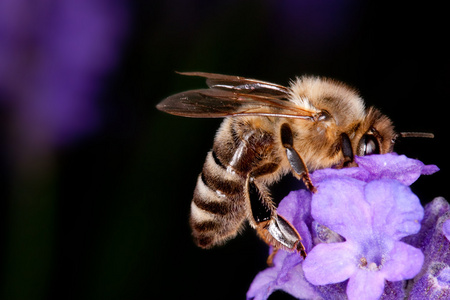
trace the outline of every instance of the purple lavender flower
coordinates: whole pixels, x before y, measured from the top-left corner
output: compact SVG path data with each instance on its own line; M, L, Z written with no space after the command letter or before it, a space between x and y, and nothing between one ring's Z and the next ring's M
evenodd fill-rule
M274 266L260 273L252 284L247 295L248 299L266 299L274 290L281 289L301 299L313 299L317 298L332 299L402 299L412 293L414 275L414 281L424 274L430 274L423 270L428 266L427 253L421 245L425 236L422 232L420 223L425 214L419 200L408 187L422 174L432 174L439 169L435 166L428 166L417 160L410 159L403 155L386 154L355 158L360 167L336 170L332 169L317 170L311 175L313 182L319 188L315 195L303 190L290 193L280 204L278 212L289 220L297 229L303 238L308 255L304 262L298 254L280 251L275 255ZM434 278L444 287L447 273L442 267ZM448 246L439 255L447 255L450 251ZM423 223L430 220L427 210Z
M443 225L449 222L450 216L450 205L443 197L437 197L430 203L426 205L424 218L423 218L421 230L418 234L405 238L404 241L416 247L420 247L425 256L424 264L420 272L409 285L406 291L410 299L450 299L450 242L445 235L445 230Z
M408 188L397 181L385 179L366 183L354 179L346 178L343 179L332 179L322 182L318 193L313 196L312 207L312 215L316 221L343 236L347 240L341 243L319 244L311 250L303 264L303 269L307 280L314 285L322 285L340 282L348 279L347 292L349 299L378 299L384 291L385 280L396 281L413 278L420 270L424 259L422 252L418 249L399 241L402 237L419 232L420 222L423 216L423 209L418 198Z
M271 293L277 290L283 290L292 295L300 299L314 299L319 295L311 284L305 280L301 264L301 259L297 256L284 251L279 251L275 257L273 262L273 266L259 273L256 277L247 294L247 299L262 300L267 299Z

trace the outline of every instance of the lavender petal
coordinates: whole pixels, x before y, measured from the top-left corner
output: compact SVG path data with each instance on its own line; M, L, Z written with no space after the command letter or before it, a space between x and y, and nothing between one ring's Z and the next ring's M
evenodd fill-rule
M417 233L420 229L420 223L424 214L424 210L417 196L412 192L410 188L395 180L382 179L373 181L367 184L365 188L365 200L370 203L373 213L373 220L372 222L374 230L388 235L392 238L396 240L409 235Z
M368 271L360 269L351 277L348 283L347 288L347 294L349 300L372 300L379 299L383 292L385 283L385 280L380 272L372 271Z
M388 255L388 259L385 263L380 271L383 275L386 280L393 281L399 281L412 278L419 273L423 264L424 256L420 249L415 248L405 243L401 242L395 242L393 248Z
M355 157L355 160L360 168L364 169L371 174L370 180L382 179L384 178L397 180L408 186L415 182L421 175L430 175L439 170L438 166L432 165L425 166L421 161L409 158L404 155L399 155L395 153L387 153L389 154L377 155L373 155L361 157Z
M447 239L448 240L450 241L450 220L446 220L443 225L443 232Z
M341 282L349 278L357 270L356 245L348 241L342 243L320 244L314 247L308 255L303 263L303 270L308 281L314 285L322 285Z
M271 293L277 290L282 290L296 297L303 299L314 299L319 297L313 286L305 280L301 266L301 260L297 254L279 250L274 259L274 266L267 269L261 272L256 276L247 293L247 299L261 300L265 300L269 297Z
M313 194L313 199L311 205L311 212L314 219L319 223L328 227L346 238L363 234L371 231L371 210L370 206L364 199L364 182L350 178L344 178L340 179L330 179L326 180L321 183L317 193Z

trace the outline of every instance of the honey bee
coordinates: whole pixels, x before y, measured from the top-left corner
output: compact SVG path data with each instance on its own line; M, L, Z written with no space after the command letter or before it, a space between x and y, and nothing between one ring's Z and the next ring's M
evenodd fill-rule
M186 91L170 96L156 106L159 110L178 116L201 118L225 118L217 132L212 149L207 155L202 171L198 177L191 204L190 221L195 243L202 248L209 248L223 243L237 235L247 221L264 241L276 249L296 251L305 259L306 253L299 234L292 224L277 212L269 187L290 173L303 182L310 191L315 192L316 188L311 181L309 171L330 167L339 168L355 166L354 155L360 156L392 152L396 138L402 134L396 133L390 119L373 107L366 108L362 99L356 90L339 81L325 78L304 76L295 79L286 87L268 82L240 77L200 72L188 72L181 75L204 77L209 88ZM404 136L417 136L421 134L405 132Z

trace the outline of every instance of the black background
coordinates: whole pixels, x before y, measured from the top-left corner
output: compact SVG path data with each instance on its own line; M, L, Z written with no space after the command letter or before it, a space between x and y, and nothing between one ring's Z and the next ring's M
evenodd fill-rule
M404 139L396 146L396 151L440 167L441 171L434 175L421 177L411 188L425 204L437 196L448 197L447 182L449 166L448 153L449 52L446 8L427 1L393 5L393 1L242 1L171 0L167 1L131 1L131 28L119 66L110 74L101 98L103 125L100 130L69 146L59 149L55 154L55 178L49 189L43 192L55 195L52 226L53 237L51 249L51 257L38 287L32 276L18 276L13 283L36 298L81 299L153 299L160 298L180 299L243 299L255 275L265 267L267 248L249 229L226 245L212 250L201 250L192 243L188 221L190 202L197 177L221 120L188 119L165 114L156 110L155 105L165 97L184 90L205 87L203 80L179 75L174 71L201 71L244 76L287 85L290 79L303 74L326 76L343 81L358 89L368 105L373 105L392 118L398 131L415 131L434 132L435 139ZM10 177L6 171L2 217L10 221L13 204L8 201L8 181ZM8 221L3 221L3 239L6 245L10 242ZM17 262L13 269L27 270L26 262ZM3 271L3 281L11 275Z

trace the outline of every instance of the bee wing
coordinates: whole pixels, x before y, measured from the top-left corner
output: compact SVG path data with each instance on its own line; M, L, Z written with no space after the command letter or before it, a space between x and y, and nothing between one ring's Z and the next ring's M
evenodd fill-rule
M160 110L175 115L188 117L207 118L216 118L240 115L243 116L267 116L284 117L306 119L315 119L317 116L317 112L306 110L299 107L293 103L286 100L282 100L275 97L258 94L240 93L227 89L211 88L213 89L203 89L187 91L170 96L156 106Z
M240 93L247 94L264 95L273 97L281 99L286 99L289 93L289 89L283 86L272 83L254 79L244 78L245 77L226 75L202 72L182 72L181 75L205 77L207 85L211 88L227 90Z

